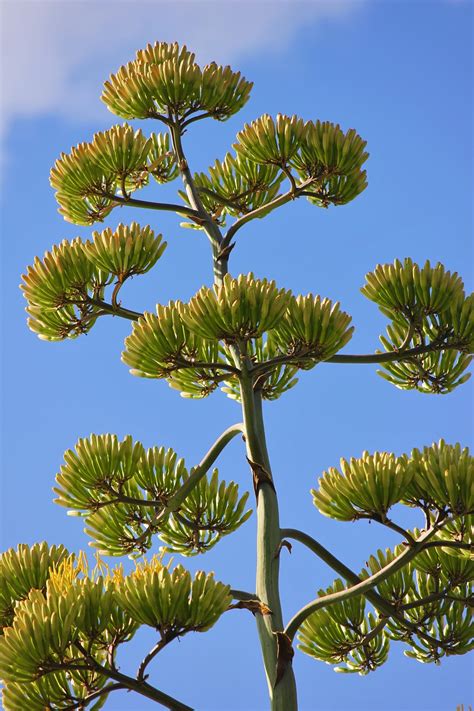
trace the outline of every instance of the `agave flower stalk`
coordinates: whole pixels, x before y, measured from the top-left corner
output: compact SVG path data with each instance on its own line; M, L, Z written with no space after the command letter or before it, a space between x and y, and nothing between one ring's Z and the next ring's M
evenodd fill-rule
M145 447L130 435L92 434L67 451L55 481L56 502L84 520L91 545L99 551L92 571L85 557L45 543L19 547L0 556L0 673L5 711L101 708L116 690L133 691L168 709L192 710L190 704L152 685L149 675L163 648L189 633L205 633L229 610L251 611L257 624L271 711L297 711L297 686L292 664L295 639L301 652L334 666L337 672L367 674L385 664L393 640L408 645L407 655L424 663L438 663L444 656L465 654L473 648L472 614L474 487L474 459L462 445L440 442L405 454L366 451L323 472L311 492L317 512L342 522L367 519L400 535L396 548L376 551L358 573L306 531L280 527L278 497L266 443L263 400L274 401L297 384L299 371L317 369L321 362L380 364L380 375L395 387L445 395L466 382L474 345L474 296L465 294L463 280L440 264L419 266L409 258L374 267L361 292L378 306L389 322L379 350L368 354L341 353L352 338L351 317L336 303L316 294L296 295L268 280L229 272L230 255L244 226L302 197L320 209L350 203L367 187L365 142L356 132L325 121L306 121L296 116L262 116L238 132L233 149L204 172L193 173L186 157L184 135L199 120L225 121L247 103L252 86L239 72L212 63L202 68L187 47L159 42L147 46L106 81L102 98L111 112L123 119L153 119L164 129L147 137L127 124L116 125L60 156L50 174L62 217L80 226L101 222L121 205L155 212L171 212L210 241L213 283L202 287L187 303L172 301L142 312L123 307L118 296L125 281L159 267L167 246L160 234L135 222L55 245L27 269L22 283L31 330L44 340L63 341L90 332L102 316L117 316L132 322L122 358L134 376L164 380L185 398L204 398L219 389L239 403L241 421L222 431L198 464L190 467L171 447ZM249 488L253 489L257 522L255 591L241 591L201 570L193 576L180 564L165 563L165 553L197 557L243 526L252 513L236 482L223 480L216 465L220 453L239 435L244 439ZM303 544L341 577L296 612L283 611L280 598L280 550L291 539ZM156 636L153 646L130 673L117 667L118 649L129 643L140 626L149 626ZM137 199L136 191L180 179L176 203ZM425 528L404 529L392 511L401 504L419 510ZM136 558L136 568L129 574L104 562L102 555ZM158 557L142 558L157 538L164 544Z

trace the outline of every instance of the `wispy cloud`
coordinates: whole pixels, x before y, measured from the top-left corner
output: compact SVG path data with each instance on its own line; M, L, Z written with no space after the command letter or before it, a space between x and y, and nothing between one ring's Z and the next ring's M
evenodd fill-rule
M309 23L316 26L321 20L346 18L363 4L365 0L312 0L306 3L295 0L141 0L0 0L2 17L2 52L1 133L5 136L16 117L34 117L56 114L75 121L87 121L104 116L105 109L98 100L103 80L123 63L133 58L136 49L156 40L185 43L196 52L200 61L214 60L225 63L261 52L279 52L286 48L300 27Z

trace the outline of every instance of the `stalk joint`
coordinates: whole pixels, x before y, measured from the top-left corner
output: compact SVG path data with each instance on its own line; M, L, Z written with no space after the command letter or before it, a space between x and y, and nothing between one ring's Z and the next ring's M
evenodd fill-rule
M287 548L287 549L291 555L292 551L292 545L288 540L282 539L278 545L278 546L275 552L274 558L279 558L281 551L283 547Z
M248 457L246 457L250 467L252 471L254 491L257 499L258 495L260 489L263 484L268 484L273 490L276 493L275 487L270 473L268 472L262 464L253 461Z
M228 609L246 609L250 611L255 617L257 614L266 615L271 615L273 614L270 608L264 603L257 599L253 599L251 600L241 600L238 602L230 605Z
M294 654L294 651L290 637L284 631L279 631L274 633L276 637L277 645L277 661L274 688L277 686L282 679L289 665L291 665Z

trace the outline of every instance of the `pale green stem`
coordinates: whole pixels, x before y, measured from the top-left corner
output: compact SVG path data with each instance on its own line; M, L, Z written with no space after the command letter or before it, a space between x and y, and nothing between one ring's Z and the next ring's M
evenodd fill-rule
M246 591L243 591L235 589L231 589L229 592L235 600L242 601L253 601L257 599L256 593L250 593Z
M129 689L134 691L150 699L159 703L171 711L193 711L193 708L156 688L152 686L145 681L138 681L119 672L102 667L101 670L106 676L121 683Z
M295 199L302 190L313 182L313 178L301 184L296 186L296 190L292 189L285 193L276 197L275 199L270 202L265 204L246 214L241 217L230 227L225 236L224 241L225 246L230 245L232 239L239 229L251 220L261 218L265 216L275 209Z
M360 364L377 364L391 362L402 362L410 359L418 355L422 355L434 352L454 350L458 350L462 347L462 343L430 343L432 344L418 346L414 348L403 351L399 350L373 354L338 354L324 360L318 362L322 364L329 363ZM252 374L259 374L271 370L277 365L281 364L296 365L303 361L310 362L316 360L307 354L299 355L284 355L273 358L261 363L257 363L252 369Z
M136 539L135 543L139 544L147 539L152 529L161 521L166 518L174 511L178 510L180 506L186 498L199 483L206 474L219 455L228 443L237 435L243 432L244 427L242 423L238 423L226 429L214 443L205 455L197 467L195 467L188 479L172 497L168 501L166 506L160 509L155 517L144 532Z
M83 699L73 704L63 707L64 711L73 711L76 709L82 709L88 706L92 701L101 697L102 696L108 696L108 694L116 690L125 689L127 688L121 683L111 683L96 691L88 695Z
M391 604L375 592L373 588L405 566L423 550L426 544L439 529L439 525L426 531L414 544L410 545L388 564L373 575L363 580L352 571L310 536L295 529L283 529L281 533L282 537L289 537L300 541L314 552L347 580L355 584L348 589L315 599L297 612L287 625L285 631L289 638L293 639L299 628L308 616L320 609L362 594L378 609L384 614L390 616L395 616L396 611Z
M104 192L99 194L122 206L149 209L159 211L163 211L172 212L178 215L189 217L191 219L199 219L200 215L196 210L188 207L175 204L165 203L158 203L129 197L125 198Z
M254 393L251 379L245 373L241 380L241 398L245 430L247 456L254 471L264 472L267 477L257 483L257 560L256 593L259 600L270 608L271 615L256 615L256 619L271 702L271 711L296 711L297 707L296 685L291 663L287 666L284 675L275 687L277 664L277 645L275 633L283 631L283 622L279 591L279 556L278 552L280 537L278 502L271 478L270 464L266 445L260 394Z
M106 313L114 316L118 316L125 319L129 320L136 321L143 316L143 313L127 309L120 306L114 306L103 301L92 297L87 297L86 301L90 304L96 306Z
M202 226L208 237L212 246L213 255L214 277L216 283L220 284L224 276L227 273L228 257L220 257L222 239L222 235L218 226L212 219L203 206L198 190L194 182L193 178L183 151L181 139L181 127L173 123L170 127L172 141L178 165L189 202L197 213L202 222Z
M414 356L426 354L432 352L454 350L458 350L463 347L463 343L436 343L434 342L427 345L421 345L404 351L398 350L375 354L359 355L336 355L324 361L326 363L344 363L367 364L376 364L388 362L397 362L412 358Z
M172 497L168 500L166 509L171 512L177 510L186 498L206 474L219 455L228 443L236 436L243 433L245 427L241 422L226 429L214 443L203 458L198 466L192 472L188 479Z
M84 654L86 661L90 667L97 672L121 684L125 687L161 704L171 711L193 711L192 707L189 706L154 687L149 684L144 680L139 680L124 674L114 669L110 669L100 664L94 657L90 656L78 641L76 645L80 651Z
M279 557L277 552L280 539L278 504L276 494L272 485L267 482L260 485L257 492L257 579L256 594L258 599L270 608L272 614L255 615L261 644L271 703L271 711L297 711L296 685L291 663L287 666L285 673L279 682L275 687L277 665L277 646L275 632L283 631L283 624L279 592ZM170 128L174 149L190 205L198 211L203 220L202 225L211 243L213 252L214 281L219 286L228 270L228 259L231 237L228 233L225 241L219 228L204 208L187 163L181 143L181 133L178 126L172 124ZM266 446L260 395L254 395L252 380L247 371L241 378L241 392L244 417L244 428L248 458L255 464L260 464L271 477L269 459ZM241 350L238 346L234 349L236 360L236 368L240 366ZM191 477L197 476L195 471Z

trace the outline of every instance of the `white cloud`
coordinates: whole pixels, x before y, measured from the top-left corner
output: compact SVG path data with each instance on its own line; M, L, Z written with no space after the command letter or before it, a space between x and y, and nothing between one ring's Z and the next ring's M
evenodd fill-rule
M16 117L33 117L56 114L72 120L88 121L104 116L104 108L98 100L103 80L123 63L133 58L136 49L156 40L185 43L196 52L200 61L214 60L224 63L264 51L277 52L285 49L301 26L329 18L339 19L347 16L362 5L365 0L312 0L306 3L293 0L88 0L0 0L2 25L1 133L5 136Z

